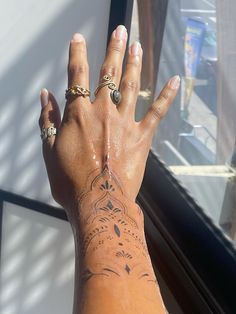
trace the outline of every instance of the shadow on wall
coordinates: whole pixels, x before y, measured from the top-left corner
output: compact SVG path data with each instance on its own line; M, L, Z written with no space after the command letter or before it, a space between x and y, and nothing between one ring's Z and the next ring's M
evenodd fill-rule
M72 312L73 299L74 271L74 244L70 226L68 222L64 221L22 208L13 204L5 203L3 214L3 230L1 259L0 282L1 291L0 298L0 312L3 314L27 314L54 313L63 314Z
M69 41L74 32L78 31L83 33L86 37L89 50L89 60L92 76L98 78L99 67L102 62L105 50L108 26L110 2L106 0L93 2L82 1L71 1L63 2L63 9L51 18L48 24L42 23L42 18L36 14L36 18L31 26L27 21L31 10L22 12L22 19L28 29L23 35L21 30L17 28L17 23L7 36L27 38L28 34L33 33L32 40L28 46L24 47L24 51L19 53L16 58L12 59L9 66L0 77L1 82L0 88L0 188L18 194L45 202L55 204L51 197L47 178L41 152L41 140L39 136L38 120L40 112L39 95L41 87L46 87L54 93L63 114L64 98L64 91L66 87L66 77L68 46ZM50 5L44 1L44 11ZM91 87L92 91L97 82L92 82ZM50 6L56 6L58 2L54 1ZM8 57L6 53L2 56L2 60ZM17 44L14 49L18 49Z

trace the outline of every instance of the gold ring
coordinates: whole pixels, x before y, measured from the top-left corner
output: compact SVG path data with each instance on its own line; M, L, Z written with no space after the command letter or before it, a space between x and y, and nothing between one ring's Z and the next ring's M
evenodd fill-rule
M95 97L97 95L98 91L102 88L106 86L111 90L110 95L112 100L115 105L119 104L121 100L121 94L117 88L115 84L112 80L112 77L109 75L104 75L100 83L96 89L94 93Z
M80 96L85 97L90 96L90 92L89 90L78 85L75 85L71 87L66 90L65 94L65 98L68 99L70 96L75 97Z

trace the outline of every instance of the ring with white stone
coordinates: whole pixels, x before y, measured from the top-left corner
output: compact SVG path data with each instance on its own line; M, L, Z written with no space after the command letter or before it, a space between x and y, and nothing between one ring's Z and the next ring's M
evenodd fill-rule
M57 133L57 129L54 127L49 127L47 128L42 128L41 134L40 136L42 140L43 141L50 137L55 136Z

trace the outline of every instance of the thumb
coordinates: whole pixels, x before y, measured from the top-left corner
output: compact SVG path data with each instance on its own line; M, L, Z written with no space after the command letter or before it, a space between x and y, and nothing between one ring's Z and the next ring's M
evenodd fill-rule
M42 105L41 113L39 119L39 125L41 132L41 136L43 144L43 152L46 153L53 147L55 140L56 134L54 133L57 133L61 123L61 116L59 107L54 97L49 91L45 88L41 90L40 95L41 107Z

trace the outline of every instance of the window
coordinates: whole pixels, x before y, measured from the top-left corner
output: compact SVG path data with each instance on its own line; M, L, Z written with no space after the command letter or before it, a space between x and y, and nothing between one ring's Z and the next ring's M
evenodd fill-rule
M205 212L231 239L236 240L236 222L235 218L236 204L235 168L236 162L236 150L235 146L236 134L235 75L236 71L236 42L233 35L236 23L233 13L236 9L236 4L232 1L202 0L173 0L165 1L160 0L156 1L138 1L134 3L134 7L131 31L131 40L140 40L144 49L144 63L141 84L142 88L137 106L136 119L139 120L143 115L168 79L175 74L180 74L182 83L180 91L173 105L165 118L160 124L158 130L153 140L153 149L167 165L174 175L185 187Z

